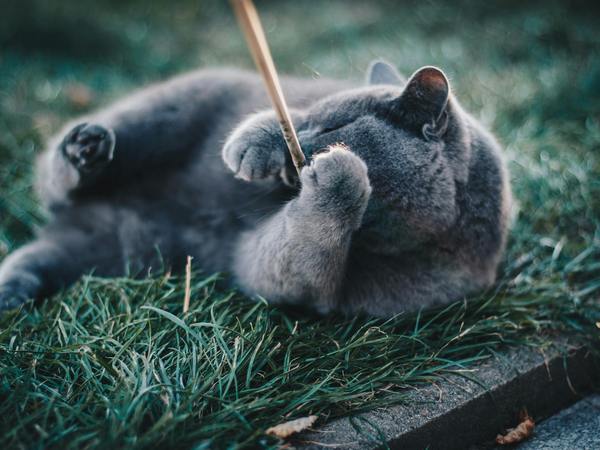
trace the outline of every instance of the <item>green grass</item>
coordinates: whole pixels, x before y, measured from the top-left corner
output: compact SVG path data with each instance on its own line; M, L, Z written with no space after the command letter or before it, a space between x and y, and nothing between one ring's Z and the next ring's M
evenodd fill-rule
M514 193L520 204L497 287L479 297L441 309L402 316L390 321L306 317L224 291L210 274L194 274L191 312L182 315L183 279L161 275L145 280L86 278L73 288L22 315L0 318L0 447L5 448L134 448L174 446L189 448L277 447L278 442L263 435L265 428L285 420L317 413L322 421L354 411L403 400L407 388L433 381L450 372L471 376L465 369L508 345L544 345L560 332L596 352L600 346L600 143L600 44L599 12L589 6L581 11L555 2L464 2L457 3L409 2L399 6L394 2L323 2L313 8L293 2L258 1L280 70L298 75L361 78L370 58L385 57L407 74L424 64L443 66L463 104L496 133L506 149ZM108 103L138 85L202 65L252 66L243 42L225 2L154 2L80 1L50 2L31 0L4 4L0 43L0 258L32 236L34 228L45 220L31 192L32 161L47 137L69 118L84 111L69 92L76 84L86 85L93 95L87 110Z

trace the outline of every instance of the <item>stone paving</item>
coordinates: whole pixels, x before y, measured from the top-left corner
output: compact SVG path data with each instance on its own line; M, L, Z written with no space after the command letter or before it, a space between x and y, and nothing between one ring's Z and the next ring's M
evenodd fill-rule
M469 379L455 374L434 385L426 385L409 393L410 399L405 404L382 408L352 417L334 420L311 432L304 434L293 443L296 448L315 449L331 448L358 449L385 447L401 449L474 449L493 448L496 434L516 425L519 412L524 406L537 422L553 415L581 399L600 379L600 369L597 361L592 358L587 351L573 347L567 340L561 339L543 352L536 348L514 348L473 368L468 374Z
M516 449L521 450L600 450L600 394L595 394L581 400L570 407L539 423L531 439L521 444Z

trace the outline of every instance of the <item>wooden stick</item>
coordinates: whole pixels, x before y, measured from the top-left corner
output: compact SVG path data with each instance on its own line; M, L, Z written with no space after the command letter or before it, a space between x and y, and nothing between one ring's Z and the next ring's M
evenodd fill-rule
M305 157L301 149L284 97L276 70L258 14L252 0L232 0L237 17L256 65L263 78L268 93L278 118L281 129L295 167L299 174L306 161Z

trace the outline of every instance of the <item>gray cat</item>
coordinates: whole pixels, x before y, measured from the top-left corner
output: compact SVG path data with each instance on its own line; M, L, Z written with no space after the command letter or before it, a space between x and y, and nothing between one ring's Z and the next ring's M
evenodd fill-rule
M432 67L421 68L406 82L390 65L378 61L369 68L368 86L358 87L342 81L282 79L299 137L310 164L297 176L259 77L242 71L208 70L192 73L146 89L106 109L71 123L40 157L37 174L38 195L54 216L36 239L8 256L0 268L0 310L12 309L30 299L47 297L91 271L100 276L141 275L168 267L180 271L188 254L206 272L230 272L237 286L249 294L260 294L274 303L290 303L322 313L333 311L388 317L398 313L450 302L492 285L505 244L511 195L506 170L496 141L459 106L442 71Z

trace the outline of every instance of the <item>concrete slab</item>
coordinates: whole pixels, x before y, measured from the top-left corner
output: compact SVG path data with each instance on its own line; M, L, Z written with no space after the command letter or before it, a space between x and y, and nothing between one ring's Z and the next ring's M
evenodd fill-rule
M492 442L496 435L508 427L514 426L520 409L526 407L534 419L538 421L551 415L575 402L592 387L594 380L600 380L600 368L595 360L585 350L574 347L563 338L543 352L536 348L514 348L475 367L468 375L478 381L473 381L458 375L452 375L434 386L430 385L409 393L410 400L401 405L382 408L352 417L335 420L322 426L316 431L304 434L293 444L297 447L307 449L340 448L347 449L362 449L380 447L403 449L464 449L481 442Z

